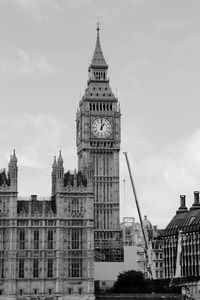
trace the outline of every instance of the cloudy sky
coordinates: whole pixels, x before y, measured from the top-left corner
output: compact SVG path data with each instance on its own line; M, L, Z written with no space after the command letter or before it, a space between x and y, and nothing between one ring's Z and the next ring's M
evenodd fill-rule
M147 215L151 222L161 227L165 227L179 205L179 194L186 194L188 207L193 204L193 190L200 190L200 68L200 21L199 16L200 4L199 0L124 0L0 0L0 168L6 168L12 149L16 149L19 165L19 195L37 194L41 196L50 195L51 185L51 167L53 158L61 148L66 169L74 169L77 165L75 138L75 115L81 95L83 95L87 80L87 69L94 50L96 35L96 23L99 16L101 24L101 43L105 57L109 65L110 83L114 93L119 97L122 113L122 151L128 152L142 213ZM120 161L121 167L121 216L134 216L138 219L124 157L121 153Z

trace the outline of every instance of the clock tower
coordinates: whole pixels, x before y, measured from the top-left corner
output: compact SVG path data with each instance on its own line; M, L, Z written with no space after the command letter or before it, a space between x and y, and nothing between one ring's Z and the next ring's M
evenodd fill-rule
M78 168L84 173L85 171L89 177L93 179L94 203L94 239L95 261L119 261L123 260L123 252L120 226L119 207L119 162L120 140L120 120L121 116L118 99L115 96L110 88L108 74L108 66L104 58L101 47L99 32L99 22L97 25L97 39L94 54L90 65L88 69L89 76L85 93L80 101L76 119L77 139Z

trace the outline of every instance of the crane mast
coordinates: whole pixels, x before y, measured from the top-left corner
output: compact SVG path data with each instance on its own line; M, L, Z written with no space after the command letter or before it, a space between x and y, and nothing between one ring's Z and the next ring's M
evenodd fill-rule
M150 260L148 250L148 245L142 220L141 213L140 209L137 195L133 179L130 166L128 157L127 152L123 152L123 153L125 156L126 161L129 173L131 183L134 196L137 209L141 226L143 236L145 245L144 249L146 258L147 260L147 271L148 271L151 278L153 278L153 276L151 268Z

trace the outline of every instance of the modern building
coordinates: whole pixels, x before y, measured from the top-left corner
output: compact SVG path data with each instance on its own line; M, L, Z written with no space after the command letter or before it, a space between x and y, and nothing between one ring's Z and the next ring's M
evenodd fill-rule
M75 299L94 299L94 279L99 280L99 274L106 273L105 264L109 263L116 267L115 277L119 273L123 259L123 246L119 218L119 177L120 121L121 114L118 101L110 88L108 76L108 66L105 60L101 49L98 23L97 28L97 39L94 54L89 69L89 77L86 90L80 102L76 118L76 128L78 163L78 170L72 173L64 171L62 155L60 151L58 159L54 158L52 173L52 196L46 199L40 199L35 195L23 198L18 198L17 179L18 170L16 154L11 155L7 173L4 169L0 173L0 299L56 299L60 300Z

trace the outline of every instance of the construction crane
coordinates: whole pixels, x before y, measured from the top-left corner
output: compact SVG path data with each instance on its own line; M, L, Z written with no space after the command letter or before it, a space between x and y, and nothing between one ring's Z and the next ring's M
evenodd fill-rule
M140 209L137 195L133 179L130 166L128 157L127 152L123 152L123 153L125 156L128 169L131 182L133 192L137 209L139 217L141 227L144 240L145 245L144 247L145 257L147 261L147 270L149 274L150 278L153 278L153 273L151 269L151 265L150 261L148 245L147 240L145 233L145 232L141 215L141 213Z

